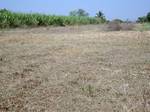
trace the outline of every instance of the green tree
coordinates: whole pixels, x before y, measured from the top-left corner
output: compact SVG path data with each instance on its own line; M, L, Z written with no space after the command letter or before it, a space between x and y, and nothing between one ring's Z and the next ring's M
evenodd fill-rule
M145 16L141 17L138 17L137 23L138 22L140 23L147 22L147 17Z
M147 17L148 22L150 22L150 12L148 12Z
M99 11L96 13L96 17L101 18L105 18L104 13L100 11Z
M104 22L106 22L107 21L105 17L103 12L101 11L99 11L97 12L95 17L102 20Z
M72 11L68 14L71 16L77 16L77 11L75 10L73 11Z
M68 14L71 16L81 16L86 17L90 15L86 12L86 11L82 9L80 9L72 11Z
M4 8L5 9L0 9L0 13L9 13L10 11Z

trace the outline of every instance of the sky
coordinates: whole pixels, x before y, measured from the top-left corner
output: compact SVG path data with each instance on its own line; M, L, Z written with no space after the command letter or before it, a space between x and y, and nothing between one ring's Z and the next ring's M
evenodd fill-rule
M87 11L90 15L91 16L95 16L96 12L101 11L105 14L106 18L110 20L118 18L120 19L127 20L127 19L132 20L136 20L139 16L143 16L150 12L150 0L0 0L0 9L5 8L12 11L17 12L23 12L28 13L32 12L49 14L62 15L68 15L70 11L77 9L83 9Z

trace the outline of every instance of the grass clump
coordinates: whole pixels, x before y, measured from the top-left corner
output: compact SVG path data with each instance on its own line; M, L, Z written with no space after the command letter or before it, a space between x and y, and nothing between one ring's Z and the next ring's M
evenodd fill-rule
M143 26L143 30L150 30L150 23L144 23Z
M88 85L81 88L81 90L88 96L93 97L94 96L94 92L95 90L93 86L92 85Z

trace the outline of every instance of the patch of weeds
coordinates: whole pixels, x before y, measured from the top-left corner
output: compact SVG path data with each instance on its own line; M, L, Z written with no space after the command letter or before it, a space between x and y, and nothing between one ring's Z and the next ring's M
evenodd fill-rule
M150 30L150 23L144 23L143 25L143 29L147 31L148 30Z
M24 78L25 78L25 74L23 73L16 72L11 75L13 75L13 79Z
M141 32L150 30L150 23L143 23L144 24L141 24L139 28L136 29L139 30Z
M33 69L29 68L25 68L24 70L23 68L23 73L33 72Z
M94 97L94 93L95 89L92 85L89 84L89 85L82 87L81 89L86 95L90 97Z

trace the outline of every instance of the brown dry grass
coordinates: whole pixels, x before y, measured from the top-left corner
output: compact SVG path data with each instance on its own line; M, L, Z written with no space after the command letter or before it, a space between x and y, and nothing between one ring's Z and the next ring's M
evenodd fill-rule
M150 110L150 32L127 31L109 32L100 31L98 26L85 26L79 27L62 28L46 28L28 29L19 29L1 32L0 39L0 112L149 112Z
M131 31L135 30L135 27L136 25L132 23L121 23L117 21L111 21L113 22L109 22L108 25L107 30L110 31Z

